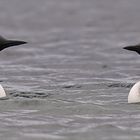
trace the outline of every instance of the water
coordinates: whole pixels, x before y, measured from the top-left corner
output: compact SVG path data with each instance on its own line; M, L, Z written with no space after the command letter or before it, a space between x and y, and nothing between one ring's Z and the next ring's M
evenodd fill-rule
M23 0L0 1L0 34L7 38L24 40L30 42L26 45L6 49L0 53L0 71L1 83L4 87L8 95L7 100L0 100L0 136L1 140L9 139L12 140L39 140L54 139L77 140L91 140L95 139L106 140L134 140L140 138L140 104L127 104L127 98L129 90L135 82L140 79L140 56L133 52L121 49L125 46L140 43L140 8L139 10L140 1L136 0L103 0L105 1L94 0Z

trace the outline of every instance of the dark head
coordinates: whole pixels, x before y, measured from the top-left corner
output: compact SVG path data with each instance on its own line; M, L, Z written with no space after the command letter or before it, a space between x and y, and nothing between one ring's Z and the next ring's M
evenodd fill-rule
M140 44L137 45L124 47L123 49L124 49L137 52L139 55L140 53Z
M15 40L8 40L0 36L0 51L6 48L19 45L26 44L27 42Z

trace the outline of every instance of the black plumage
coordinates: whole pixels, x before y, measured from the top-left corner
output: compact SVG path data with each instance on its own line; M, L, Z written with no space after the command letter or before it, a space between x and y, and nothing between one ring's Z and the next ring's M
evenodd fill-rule
M4 37L0 36L0 51L6 48L19 45L25 44L28 42L23 41L13 40L5 39Z
M138 45L127 46L122 49L124 49L137 52L139 55L140 53L140 44L136 44Z

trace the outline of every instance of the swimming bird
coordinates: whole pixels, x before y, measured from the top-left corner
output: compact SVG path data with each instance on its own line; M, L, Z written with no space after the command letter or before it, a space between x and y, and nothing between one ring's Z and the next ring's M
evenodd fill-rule
M135 83L132 88L130 90L128 97L128 103L140 103L140 81L138 81L137 83L136 81L136 85ZM123 49L124 49L137 52L139 55L140 53L140 44L136 44L138 45L124 47Z
M5 39L4 37L0 36L0 51L4 50L6 48L19 45L25 44L28 42L23 41L13 40ZM0 98L5 97L6 97L6 94L4 88L3 89L2 85L0 85Z

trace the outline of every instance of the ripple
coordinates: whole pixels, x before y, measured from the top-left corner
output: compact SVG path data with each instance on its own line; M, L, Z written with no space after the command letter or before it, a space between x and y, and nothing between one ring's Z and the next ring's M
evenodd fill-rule
M111 88L116 87L121 87L130 88L135 84L133 83L112 83L107 85L109 86L107 87L113 87Z
M43 99L50 97L52 95L49 93L45 94L47 93L35 92L36 93L30 92L22 92L18 93L16 92L14 93L10 93L10 96L14 97L18 97L21 98L19 97L26 98L30 98L28 99L36 98L40 99L38 98Z

